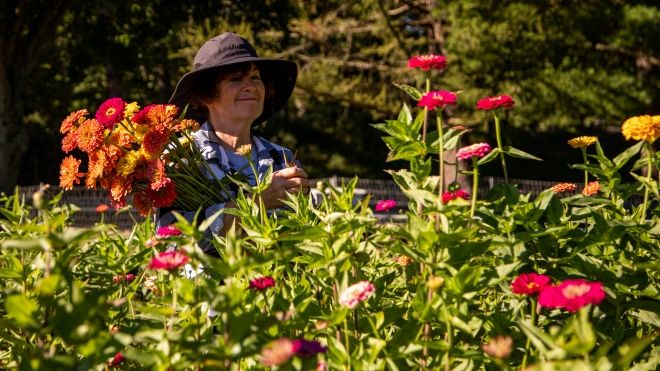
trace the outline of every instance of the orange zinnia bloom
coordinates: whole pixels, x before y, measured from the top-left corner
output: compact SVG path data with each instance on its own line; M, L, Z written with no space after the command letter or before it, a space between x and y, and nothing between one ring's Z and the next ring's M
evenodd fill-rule
M147 125L156 130L162 131L166 131L170 129L173 125L173 121L177 111L176 107L171 105L163 105L159 104L152 107L147 113Z
M567 142L571 147L576 148L585 148L593 144L597 141L597 137L593 136L581 136L572 139Z
M81 161L72 156L67 156L69 157L64 158L61 164L60 171L60 187L66 190L71 190L74 184L80 184L80 179L85 173L79 173L78 171Z
M131 192L132 188L130 181L120 176L117 176L112 179L110 186L110 197L113 202L115 206L120 206L125 204L125 197Z
M158 158L162 152L164 147L167 143L169 139L169 135L166 131L153 130L149 130L145 135L142 142L142 148L147 158L153 159Z
M62 121L60 129L60 133L64 134L69 133L72 129L76 129L76 125L82 117L83 119L88 113L86 109L82 109L71 113Z
M574 191L577 189L576 185L572 183L558 183L553 186L552 189L555 193L561 193L565 192Z
M642 116L631 117L624 122L621 129L622 133L627 140L633 139L639 141L646 141L652 144L660 135L660 118L657 116L642 115Z
M158 190L165 186L170 180L167 178L165 170L165 163L161 160L156 160L151 164L149 169L150 175L150 182L151 180L150 188L154 190Z
M77 131L77 139L78 147L83 151L88 153L93 151L97 149L103 142L103 130L101 124L97 120L93 119L89 119L84 121L80 126Z
M588 183L586 187L582 190L582 194L585 196L591 196L595 194L600 190L600 186L598 181L593 181Z
M107 161L105 152L101 150L90 153L89 156L88 171L85 184L87 188L94 188L96 185L98 177L99 178L103 175L106 165Z
M67 133L62 140L62 147L61 147L64 152L67 153L73 150L78 147L77 138L77 132L76 130L72 130Z

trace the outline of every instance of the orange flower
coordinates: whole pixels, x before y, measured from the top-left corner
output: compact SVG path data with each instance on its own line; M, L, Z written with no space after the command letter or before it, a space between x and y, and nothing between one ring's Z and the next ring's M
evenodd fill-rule
M94 210L98 213L104 213L108 211L109 211L110 207L106 204L100 203L102 204L97 205L96 209Z
M62 121L60 129L60 133L64 134L70 132L74 129L76 129L76 125L78 124L80 119L84 118L88 113L86 109L75 111L71 113Z
M158 190L165 186L170 180L166 176L165 163L161 160L155 160L151 165L149 170L150 174L150 179L151 181L150 188L154 190Z
M105 152L103 150L99 150L93 152L89 154L88 171L85 184L87 188L95 188L98 179L103 175L106 165L107 161Z
M571 147L576 148L585 148L593 144L597 141L597 137L593 136L582 136L571 139L567 142Z
M600 190L600 186L598 181L593 181L588 183L586 187L582 190L582 194L585 196L591 196L595 194Z
M195 131L199 129L200 127L199 123L197 121L189 119L183 119L176 124L173 130L177 132L182 131L188 129Z
M88 119L83 122L80 126L77 131L77 139L78 147L83 151L88 153L97 149L103 142L103 130L100 123L94 119Z
M126 179L117 175L116 177L112 178L110 185L110 197L113 202L113 206L118 207L122 207L125 203L125 197L129 194L132 189L131 183Z
M158 208L163 207L171 206L174 202L176 198L175 184L170 178L166 178L162 187L157 190L147 189L147 194L153 202L154 206Z
M170 130L174 126L172 121L177 113L176 106L170 105L164 105L160 104L152 107L147 113L147 125L156 130L162 131L164 132Z
M144 191L140 191L133 195L133 205L140 215L145 216L149 215L154 208L154 204L153 202Z
M80 179L85 173L79 173L78 171L81 161L72 156L67 156L69 157L64 158L61 164L60 171L60 187L66 190L71 190L74 184L80 184Z
M561 193L566 192L575 191L577 187L575 184L571 183L559 183L554 185L551 189L556 193Z
M62 150L66 153L67 153L73 150L78 147L77 136L77 132L76 130L72 130L67 133L62 140Z
M627 140L633 139L639 141L646 141L650 143L654 142L660 135L660 116L656 116L642 115L643 116L638 116L627 119L623 124L621 129L622 133Z
M164 131L154 130L149 130L145 135L142 142L142 147L143 151L148 158L153 159L158 158L162 152L164 147L167 143L169 139L169 133Z

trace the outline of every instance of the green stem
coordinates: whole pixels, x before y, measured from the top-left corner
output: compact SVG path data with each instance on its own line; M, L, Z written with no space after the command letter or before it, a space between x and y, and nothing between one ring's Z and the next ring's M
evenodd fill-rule
M585 165L585 166L589 164L588 159L586 151L586 147L581 149L583 157L583 161ZM588 185L588 172L585 168L584 173L584 188L586 189Z
M475 211L476 207L476 204L478 188L478 158L475 156L472 157L473 173L473 180L471 200L470 218L471 220L474 216Z
M531 343L531 339L532 338L528 337L526 343L524 356L521 365L520 370L524 370L525 369L529 353ZM536 326L536 311L537 301L533 299L532 298L531 311L531 318L532 326Z
M347 353L349 355L348 360L349 364L348 365L350 370L351 363L350 361L351 359L349 347L350 346L349 335L348 320L344 318L344 333L345 343L346 355Z
M647 162L647 175L646 177L647 183L650 183L652 174L652 149L650 143L646 142ZM644 223L646 218L646 214L648 198L649 194L649 186L645 186L644 198L642 205L642 212L640 216L640 223Z
M442 197L442 193L444 192L444 145L443 130L442 115L442 111L438 111L436 116L437 128L439 136L439 153L438 157L439 163L439 197ZM442 208L442 201L439 206Z
M504 177L505 179L505 183L509 183L508 177L508 173L505 159L505 155L503 149L501 137L500 122L499 117L494 113L493 113L495 120L495 127L497 144L502 164Z
M424 108L424 121L422 131L422 143L426 144L426 136L428 124L428 118L429 112L428 108ZM425 85L427 94L430 90L430 81L427 77L426 80Z
M451 320L449 316L449 311L448 311L446 306L444 306L445 317L446 321L447 333L447 339L448 349L446 355L445 371L449 371L451 368L451 359L450 354L451 350L453 347L453 336L452 331Z

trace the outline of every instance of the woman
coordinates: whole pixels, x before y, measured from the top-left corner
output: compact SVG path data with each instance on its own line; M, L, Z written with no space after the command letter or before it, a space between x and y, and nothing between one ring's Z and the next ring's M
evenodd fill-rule
M232 33L224 33L209 40L197 51L192 71L184 75L179 81L170 102L183 110L189 103L192 110L197 113L203 125L192 137L218 180L229 174L238 173L246 175L253 186L257 183L247 159L236 152L240 147L251 146L252 159L261 178L273 166L272 183L260 196L266 208L272 210L282 206L288 192L309 191L307 173L296 163L290 166L294 156L290 150L252 134L251 127L268 119L286 103L292 93L297 75L297 65L290 61L259 58L254 49L244 38ZM233 216L225 213L215 220L210 229L214 233L223 235L234 222ZM236 207L235 202L229 201L213 205L205 210L202 216L208 217L223 209ZM162 226L171 224L176 220L171 212L162 212L158 224ZM193 219L195 211L181 212L189 220ZM208 245L205 250L211 252Z

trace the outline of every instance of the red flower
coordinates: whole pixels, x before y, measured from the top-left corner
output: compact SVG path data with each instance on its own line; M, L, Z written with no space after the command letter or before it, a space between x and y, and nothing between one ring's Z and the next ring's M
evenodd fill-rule
M425 107L431 110L435 109L437 107L443 108L447 105L455 105L457 97L456 93L451 92L447 91L431 91L424 94L420 99L418 103L418 107Z
M172 225L162 227L158 228L156 233L157 237L162 238L172 236L177 236L182 234L182 233L176 226Z
M183 253L179 251L171 251L167 252L160 252L157 256L153 257L148 267L152 269L165 270L171 270L176 269L184 265L189 261L189 257Z
M490 145L486 143L476 143L469 146L462 148L458 150L456 155L457 159L464 160L470 159L474 157L480 158L483 157L491 151Z
M147 193L148 197L152 199L155 207L157 208L170 206L175 201L176 197L175 183L169 178L165 178L168 180L163 182L163 186L157 190L150 188L147 189Z
M520 275L514 279L511 285L512 291L517 294L528 295L533 295L538 293L551 284L551 281L549 277L541 274L531 273L525 273Z
M121 121L124 117L124 110L126 103L120 98L111 98L107 100L100 106L95 115L96 120L101 123L102 127L109 129L113 128L115 124Z
M587 305L592 304L598 304L605 298L605 294L602 288L602 283L598 282L593 282L582 279L568 279L556 286L550 286L545 288L540 292L538 300L540 307L561 308L571 312L574 312Z
M148 121L147 122L147 118L149 111L156 105L152 104L145 107L136 113L131 119L134 122L140 125L146 125Z
M119 352L113 357L113 359L108 362L108 366L111 367L117 367L126 360L125 359L121 352Z
M124 276L124 281L128 283L133 281L136 277L134 274L129 273Z
M267 289L267 288L274 287L275 285L275 281L273 277L267 276L263 276L265 277L259 277L254 279L250 281L249 288L250 289L252 289L256 291L263 291Z
M295 339L292 343L293 348L293 352L297 355L302 358L309 358L314 356L319 353L324 353L327 349L317 341L313 340L312 341L304 339Z
M422 55L411 57L408 61L408 68L420 68L425 71L431 69L435 69L439 70L443 69L447 66L447 62L446 57L439 55Z
M511 97L507 95L499 95L501 96L487 97L479 100L477 104L477 108L481 110L491 110L496 109L501 107L508 108L512 108L515 103Z
M388 200L382 200L378 202L375 206L374 210L380 212L386 212L393 208L397 206L397 202L395 200L391 199L386 199Z
M442 194L442 204L446 204L450 201L459 198L465 199L465 200L469 199L469 195L466 191L462 189L458 189L458 190L451 192L453 191L447 191Z

